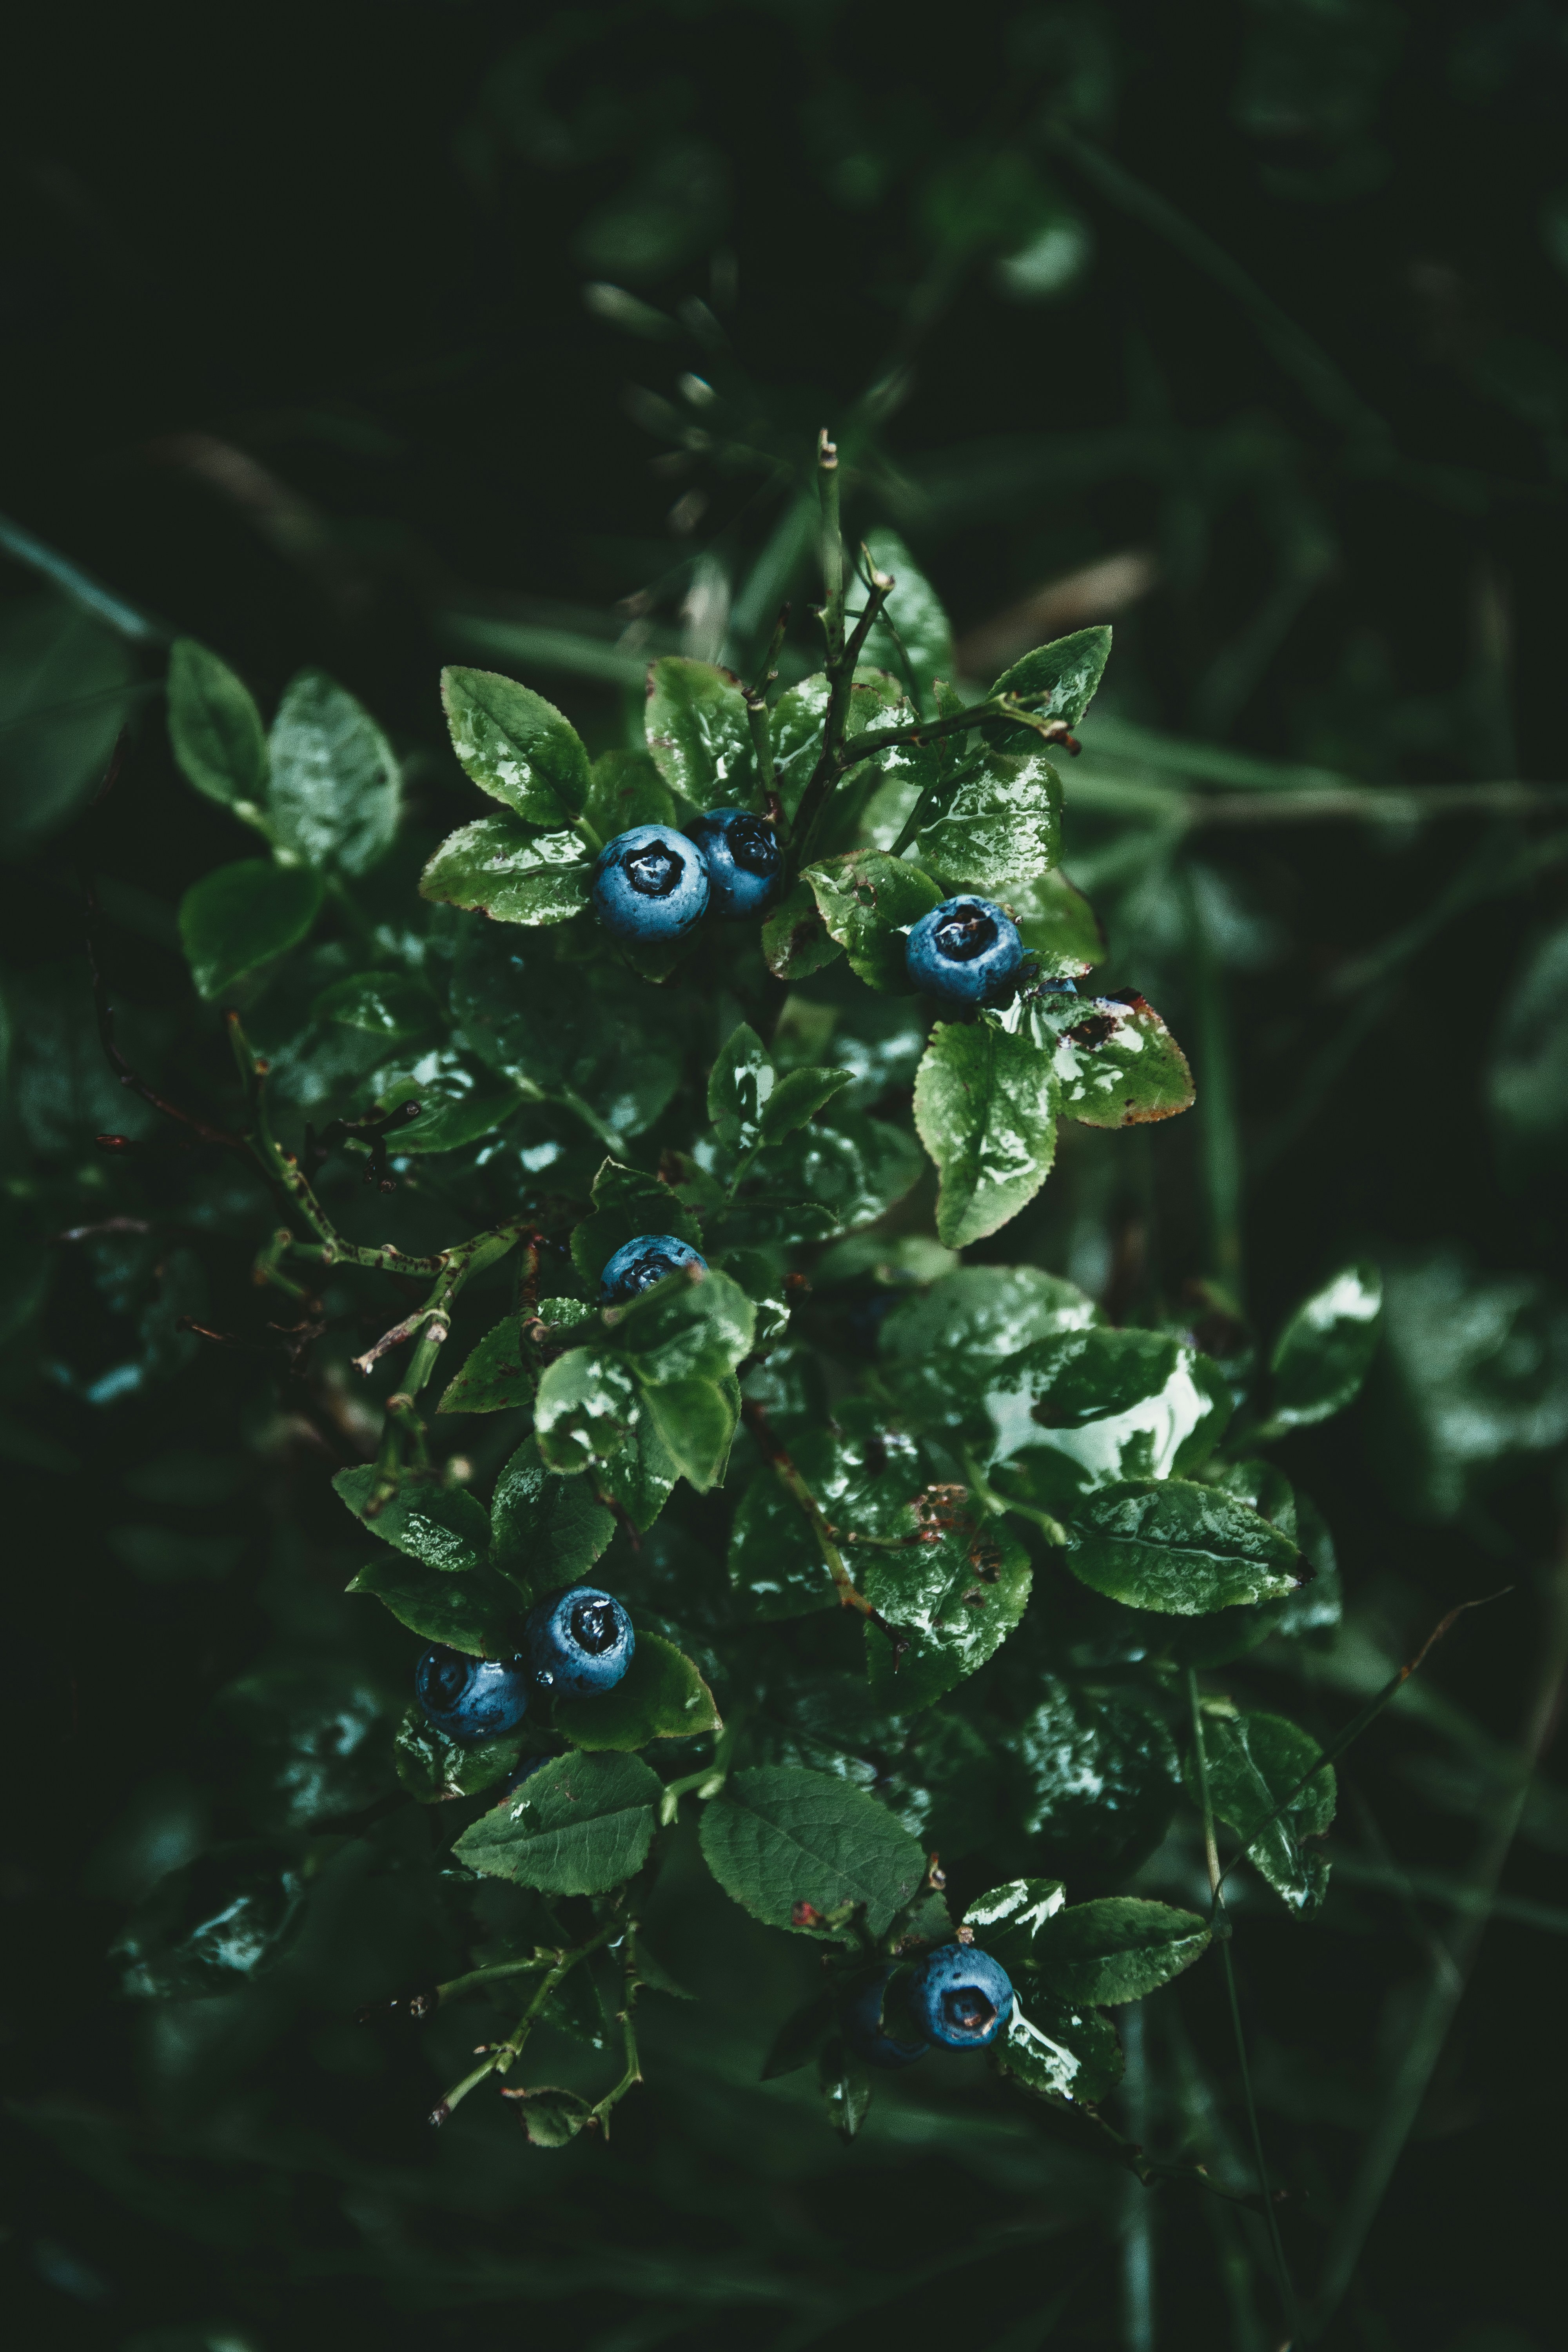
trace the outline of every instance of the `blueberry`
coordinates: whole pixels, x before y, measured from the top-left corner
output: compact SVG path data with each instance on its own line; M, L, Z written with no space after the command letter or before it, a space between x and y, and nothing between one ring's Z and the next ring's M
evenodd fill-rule
M681 937L698 922L710 904L710 881L703 857L690 839L668 826L647 824L614 837L598 854L592 872L592 896L601 921L615 936L630 940L670 940Z
M476 1740L496 1738L518 1726L527 1710L531 1677L522 1659L492 1660L475 1657L441 1645L427 1649L417 1664L415 1677L416 1697L430 1723L457 1740Z
M622 1246L608 1261L602 1270L599 1302L602 1307L625 1303L668 1275L691 1265L706 1272L706 1260L692 1245L672 1235L639 1235Z
M910 2042L893 2038L883 2027L881 2011L884 1990L894 1971L889 1967L868 1984L847 2005L843 2019L844 2036L853 2053L872 2066L887 2069L902 2067L925 2055L929 2045L925 2041Z
M956 1004L987 1004L1005 1001L1025 953L1016 926L998 905L976 897L964 895L947 899L921 919L909 933L905 956L910 983L928 994Z
M933 2042L959 2048L982 2047L993 2042L1004 2028L1014 2007L1014 1988L1002 1966L984 1951L955 1942L937 1948L919 1961L913 1969L908 1997L910 2014Z
M708 872L714 910L722 916L742 917L761 913L773 903L782 881L783 861L775 830L766 820L748 811L721 806L709 811L690 826L689 838L698 845Z
M578 1583L548 1595L536 1605L526 1622L530 1658L537 1682L559 1696L579 1696L605 1691L617 1684L630 1666L635 1649L635 1634L629 1616L618 1600L596 1588Z

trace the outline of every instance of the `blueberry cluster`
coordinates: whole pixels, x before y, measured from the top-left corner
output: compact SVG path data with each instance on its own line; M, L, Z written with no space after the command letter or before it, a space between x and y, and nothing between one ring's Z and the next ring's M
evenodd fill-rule
M746 810L721 807L706 812L685 834L667 825L644 824L613 838L599 853L593 868L590 892L601 921L616 937L645 944L675 941L687 935L710 909L725 917L742 918L763 913L776 897L782 877L782 857L774 828L764 819Z
M886 1990L896 1970L890 1967L862 1988L844 2011L844 2033L851 2050L865 2062L882 2070L901 2067L922 2057L929 2047L979 2048L990 2044L1005 2028L1014 2008L1014 1988L1002 1966L984 1951L956 1941L937 1948L916 1963L900 1983L901 2007L920 2039L905 2039L887 2030L883 2013Z
M580 1696L606 1691L621 1680L631 1663L636 1644L631 1619L622 1603L609 1593L586 1584L574 1584L548 1594L533 1608L525 1624L525 1653L499 1660L476 1657L439 1645L426 1651L416 1670L416 1696L429 1722L460 1742L495 1738L521 1725L533 1698L552 1696Z

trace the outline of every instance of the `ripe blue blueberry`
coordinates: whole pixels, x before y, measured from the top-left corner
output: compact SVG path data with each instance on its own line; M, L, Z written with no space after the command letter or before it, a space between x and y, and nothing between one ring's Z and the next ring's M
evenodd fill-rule
M884 1990L894 1971L889 1968L860 1990L847 2005L843 2015L844 2036L852 2052L871 2066L887 2069L903 2067L925 2055L929 2045L925 2041L909 2042L895 2038L883 2028L881 2010Z
M690 826L689 837L697 844L708 871L714 910L721 915L739 918L761 913L773 902L782 881L783 861L774 827L750 811L721 806L706 813Z
M605 1691L620 1681L632 1662L636 1638L629 1615L617 1599L596 1588L580 1584L559 1590L538 1603L526 1621L530 1659L537 1683L559 1696L580 1696Z
M416 1697L430 1723L455 1739L468 1741L496 1738L515 1727L523 1719L528 1706L530 1677L525 1661L515 1657L503 1660L481 1659L441 1645L427 1649L417 1664L415 1678Z
M907 2001L912 2017L933 2042L958 2048L984 2047L993 2042L1006 2024L1014 2005L1014 1988L1002 1966L984 1951L955 1942L940 1947L914 1965Z
M915 923L907 938L906 962L910 983L922 992L948 1003L979 1006L1006 1001L1025 952L1016 926L998 905L976 897L965 895L947 899Z
M612 1255L602 1270L599 1303L603 1307L625 1303L670 1274L691 1265L706 1273L706 1260L692 1245L672 1235L640 1235L625 1244Z
M590 892L601 921L615 936L630 940L669 941L683 936L700 919L710 902L710 881L703 857L691 840L668 825L640 825L614 838L601 850L594 865Z

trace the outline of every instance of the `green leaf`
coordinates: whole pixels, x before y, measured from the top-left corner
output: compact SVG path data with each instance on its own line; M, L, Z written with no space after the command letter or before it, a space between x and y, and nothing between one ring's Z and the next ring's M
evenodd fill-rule
M615 1531L615 1518L584 1482L552 1472L544 1465L536 1437L530 1436L519 1446L500 1473L492 1497L491 1563L532 1599L555 1587L574 1582L586 1575L608 1547Z
M922 861L948 885L997 895L1033 882L1057 864L1060 849L1061 785L1055 769L1039 747L1014 755L987 748L963 770L960 782L937 819L921 829L917 840Z
M900 1551L875 1550L856 1565L860 1590L868 1601L910 1638L910 1646L895 1664L895 1650L879 1626L867 1624L866 1656L870 1689L881 1704L902 1714L931 1706L987 1661L1018 1624L1028 1601L1032 1572L1026 1552L1000 1521L980 1523L962 1515L937 1544L923 1542ZM917 1526L912 1509L908 1516L911 1533Z
M465 772L479 788L531 824L552 829L571 824L583 812L591 778L587 753L575 730L557 709L531 689L500 673L450 666L442 672L442 696L453 747Z
M518 2103L527 2138L535 2147L552 2149L567 2146L584 2129L594 2111L588 2101L577 2091L553 2086L525 2089Z
M1056 1999L1038 1983L1015 1984L1015 2004L1006 2030L988 2053L993 2069L1038 2096L1091 2106L1104 2098L1121 2079L1125 2061L1112 2023L1091 2006Z
M373 1517L366 1514L383 1477L373 1464L341 1470L333 1476L333 1487L349 1509L374 1533L399 1550L445 1574L459 1573L482 1565L489 1556L490 1520L483 1506L460 1487L443 1487L435 1478L405 1470L397 1489Z
M398 1621L426 1639L476 1655L504 1656L517 1650L521 1631L517 1591L482 1566L458 1574L445 1573L413 1556L403 1556L401 1549L374 1555L360 1568L346 1590L377 1596Z
M921 709L929 714L933 708L936 679L952 680L956 671L951 626L939 597L898 534L884 527L868 533L865 543L876 568L894 577L895 586L866 644L867 662L907 681Z
M818 2083L834 2131L847 2144L855 2138L869 2110L873 2095L871 2077L865 2064L848 2050L841 2038L836 2035L825 2045L818 2058Z
M1041 1928L1035 1939L1038 1970L1046 1990L1068 2003L1110 2006L1142 1998L1192 1965L1208 1946L1211 1931L1198 1916L1156 1902L1135 1897L1104 1897L1064 1908Z
M687 1376L646 1388L642 1400L643 1409L674 1465L699 1492L706 1492L723 1477L735 1429L739 1409L722 1383L700 1376Z
M0 611L0 851L10 856L25 851L66 822L102 782L120 731L135 700L137 664L124 638L61 594L47 593L6 600Z
M608 961L566 961L554 951L570 933L479 923L461 927L454 977L451 1008L462 1039L492 1070L552 1099L563 1100L629 1139L658 1118L681 1080L684 1045L678 1010L629 986L626 972Z
M815 1992L785 2020L774 2038L762 2069L761 2080L774 2080L801 2068L816 2057L833 2029L837 2011L833 1995L826 1989Z
M751 1349L756 1311L738 1283L717 1269L695 1276L681 1271L667 1276L623 1307L606 1311L613 1343L644 1382L662 1384L695 1378L713 1382L731 1371Z
M1321 1754L1321 1742L1290 1720L1269 1713L1251 1712L1236 1717L1205 1717L1204 1739L1209 1795L1215 1814L1235 1830L1251 1861L1293 1912L1303 1916L1317 1908L1328 1888L1328 1857L1306 1850L1303 1841L1325 1833L1333 1820L1338 1797L1333 1767L1323 1765L1275 1819L1268 1820ZM1202 1795L1194 1755L1189 1753L1183 1769L1189 1798L1201 1808Z
M1116 1480L1165 1478L1197 1469L1217 1443L1232 1415L1232 1393L1219 1367L1173 1333L1098 1328L1063 1332L1024 1349L994 1375L984 1402L994 1431L988 1457L994 1465L1007 1465L1011 1475L994 1480L997 1489L1059 1517L1069 1515L1083 1494Z
M1066 1888L1061 1880L1030 1877L1007 1882L973 1899L964 1910L963 1923L1009 1971L1035 1966L1034 1941L1040 1927L1066 1904Z
M772 1056L749 1024L742 1023L732 1031L717 1055L710 1074L707 1094L708 1114L722 1143L731 1151L749 1152L762 1143L762 1108L776 1086L778 1074Z
M917 1131L942 1174L936 1221L939 1238L951 1247L963 1247L994 1232L1032 1199L1048 1174L1055 1152L1056 1085L1051 1060L1026 1037L1008 1031L994 1013L982 1011L972 1024L938 1023L916 1076L914 1109Z
M425 866L418 888L423 898L468 909L482 909L495 920L533 926L563 922L588 906L591 864L584 858L583 839L574 831L531 827L507 810L475 822L448 835Z
M1277 1340L1269 1363L1273 1377L1271 1428L1280 1430L1310 1425L1328 1419L1349 1405L1359 1393L1372 1363L1379 1339L1383 1289L1381 1273L1373 1263L1363 1261L1346 1267L1294 1310Z
M837 1606L837 1592L808 1518L770 1465L754 1472L731 1521L727 1563L732 1587L749 1596L757 1614L763 1619L784 1619ZM860 1450L826 1430L811 1428L792 1441L793 1457L811 1492L834 1523L864 1459ZM860 1532L880 1532L864 1526L863 1493L858 1486L843 1523ZM911 1472L907 1493L913 1494L918 1480Z
M285 867L261 859L241 861L216 868L186 891L179 910L180 939L199 994L209 1001L223 995L247 975L299 943L311 929L321 901L322 885L318 875L302 867Z
M1177 1794L1177 1758L1171 1734L1158 1716L1131 1699L1093 1694L1044 1674L1037 1681L1037 1703L997 1738L1008 1769L1009 1811L1020 1832L1054 1871L1070 1878L1089 1872L1101 1884L1130 1873L1158 1845L1169 1824Z
M216 1847L160 1877L111 1948L111 1958L121 1967L121 1990L131 1999L166 2000L200 1999L230 1994L279 1961L303 1921L304 1874L276 1848L256 1840Z
M823 1931L794 1915L800 1905L824 1916L847 1906L864 1906L865 1925L873 1937L884 1933L896 1914L912 1900L927 1872L925 1852L884 1806L842 1779L797 1767L764 1766L737 1772L704 1811L700 1830L702 1853L719 1885L740 1906L768 1926L813 1933Z
M443 1393L437 1410L441 1412L491 1412L526 1405L531 1401L532 1382L524 1360L520 1319L516 1313L507 1316L479 1340Z
M638 1632L631 1664L619 1683L608 1691L556 1700L552 1717L555 1729L579 1748L599 1751L638 1749L654 1739L689 1737L721 1729L721 1722L709 1687L695 1664L672 1643L654 1633Z
M830 1117L815 1118L771 1150L760 1177L748 1181L719 1227L724 1247L780 1245L828 1239L879 1218L911 1189L922 1171L922 1158L913 1140L896 1126L853 1112L836 1109Z
M585 1347L572 1349L548 1366L542 1377L535 1402L535 1432L545 1465L557 1473L575 1474L595 1461L606 1462L635 1443L639 1417L638 1391L627 1363L603 1350Z
M197 641L188 637L177 639L171 649L167 679L167 711L170 738L176 761L188 781L208 798L226 806L241 801L259 804L265 797L268 770L267 744L259 713L248 690L225 662Z
M1136 1608L1194 1616L1240 1603L1287 1596L1301 1580L1304 1564L1296 1547L1261 1515L1215 1488L1179 1479L1118 1482L1092 1492L1080 1506L1068 1532L1068 1566L1090 1588Z
M394 1756L398 1780L406 1792L420 1803L434 1803L478 1793L505 1778L519 1759L520 1739L516 1733L475 1744L456 1741L429 1723L417 1705L412 1705L405 1716L395 1740Z
M312 1021L337 1024L390 1042L402 1042L421 1035L436 1025L440 1012L427 986L412 974L392 970L382 970L347 977L328 987L316 998L311 1008Z
M666 782L699 813L719 804L760 809L762 792L743 691L732 673L713 664L681 656L657 658L648 668L645 724L649 751Z
M995 680L991 694L1045 694L1047 698L1033 707L1036 717L1062 720L1069 730L1076 731L1100 681L1110 651L1112 633L1108 625L1083 629L1027 654ZM996 748L1007 752L1026 752L1038 748L1039 735L1023 725L988 730L988 740Z
M335 866L351 877L368 872L389 849L397 829L400 797L400 773L390 746L368 713L353 697L321 672L308 669L294 679L284 694L271 730L268 810L279 841L310 867Z
M420 1117L396 1133L398 1154L428 1154L460 1149L505 1124L526 1098L523 1088L476 1067L463 1055L447 1048L422 1055L407 1076L392 1080L378 1098L377 1108L387 1112L411 1100L420 1103Z
M1121 1127L1165 1119L1192 1107L1194 1088L1185 1056L1156 1012L1134 991L1112 998L1087 999L1049 992L1030 1002L1026 1024L1043 1053L1052 1055L1062 1115L1096 1127Z
M762 927L761 944L769 971L780 979L795 980L808 976L834 961L843 950L827 930L810 884L803 877L767 916Z
M603 1892L635 1875L648 1856L662 1787L657 1776L636 1756L574 1751L544 1764L508 1799L471 1824L452 1848L456 1857L481 1874L505 1878L548 1895L590 1895Z
M880 1326L879 1349L883 1376L909 1427L934 1430L969 1424L991 1437L985 1402L999 1382L1001 1368L1026 1349L1062 1332L1087 1328L1100 1323L1100 1311L1085 1293L1068 1281L1031 1265L1009 1266L963 1266L933 1283L926 1294L896 1306Z
M1043 976L1079 978L1107 957L1108 950L1104 930L1087 898L1057 869L1009 888L1007 904L1026 948L1033 954Z
M675 824L678 821L677 804L650 754L641 751L611 750L601 754L594 762L584 815L603 843L644 824Z
M852 971L869 985L882 991L909 994L911 990L905 961L908 929L942 900L942 891L920 868L875 849L861 849L806 868L803 877L810 886L828 935L846 949Z
M648 1234L668 1234L700 1249L703 1231L695 1215L681 1202L673 1187L648 1174L607 1158L601 1163L593 1182L594 1213L576 1225L570 1239L573 1261L579 1277L596 1298L603 1269L617 1250L628 1242Z

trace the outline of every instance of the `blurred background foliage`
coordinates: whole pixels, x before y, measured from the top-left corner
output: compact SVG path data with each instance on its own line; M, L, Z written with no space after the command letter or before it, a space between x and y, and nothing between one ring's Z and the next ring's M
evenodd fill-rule
M0 936L9 1061L0 1242L0 1464L10 1528L12 1799L3 1846L11 2107L6 2304L48 2345L222 2352L351 2340L480 2351L533 2326L598 2352L657 2346L1149 2342L1126 2184L960 2070L887 2099L851 2151L826 2138L808 2092L754 2079L801 1961L667 1873L658 1948L700 2004L648 2019L652 2076L605 2147L538 2152L498 2107L431 2141L419 2120L471 2023L438 2018L420 2043L352 2022L452 1949L407 1808L373 1820L406 1647L340 1593L352 1559L319 1452L265 1371L180 1328L245 1276L232 1242L84 1227L108 1181L91 1136L152 1129L100 1054L83 957L83 866L96 873L123 1038L190 1086L220 1074L176 950L179 896L245 838L177 782L162 728L163 647L181 630L220 648L269 704L301 664L323 665L373 709L404 760L410 826L376 891L409 890L422 846L466 813L434 691L442 657L510 668L565 703L596 749L623 740L650 652L754 660L781 596L810 597L805 461L825 422L846 448L850 529L898 531L954 615L958 674L985 680L1030 644L1111 618L1118 649L1068 782L1068 867L1107 919L1112 982L1145 990L1192 1049L1201 1109L1166 1130L1071 1138L1035 1208L983 1253L1067 1271L1123 1320L1188 1315L1233 1354L1350 1255L1375 1255L1388 1282L1384 1349L1363 1406L1289 1447L1338 1543L1349 1615L1277 1696L1325 1733L1458 1601L1514 1587L1457 1632L1348 1766L1325 1921L1309 1932L1241 1906L1240 1962L1267 2136L1307 2243L1328 2226L1387 2104L1439 1927L1488 1935L1336 2329L1347 2345L1524 2352L1552 2341L1568 1797L1519 1770L1542 1715L1567 1428L1568 822L1549 792L1481 792L1434 822L1424 787L1559 785L1568 449L1568 11L1545 0L1062 1L904 19L856 0L639 0L568 9L451 0L131 11L58 0L5 34L0 482ZM311 1843L308 1891L269 1865L163 2006L123 2001L107 1949L138 1897L195 1904L209 1843L343 1823ZM1151 2006L1139 2137L1241 2164L1225 2025L1206 1978ZM1161 2194L1152 2221L1157 2339L1273 2343L1228 2219ZM282 1968L247 1982L246 1943L308 1892L308 1928Z

